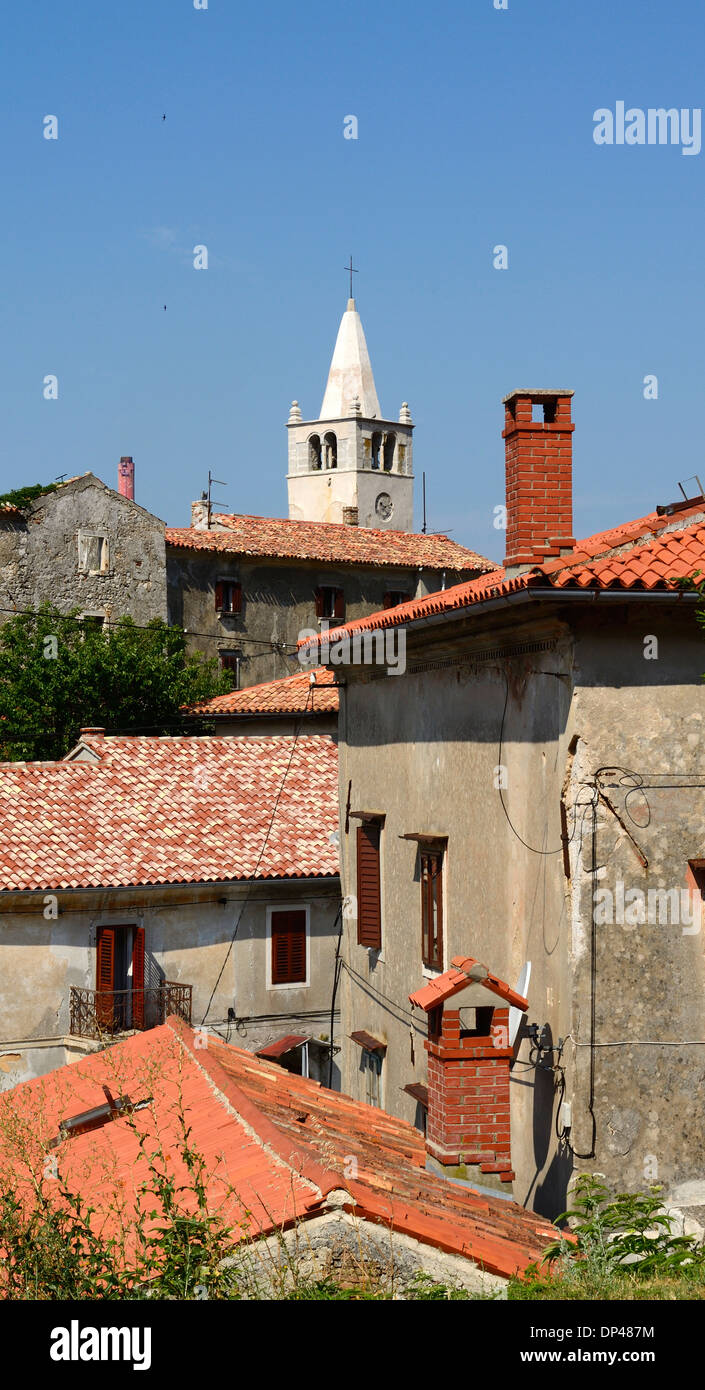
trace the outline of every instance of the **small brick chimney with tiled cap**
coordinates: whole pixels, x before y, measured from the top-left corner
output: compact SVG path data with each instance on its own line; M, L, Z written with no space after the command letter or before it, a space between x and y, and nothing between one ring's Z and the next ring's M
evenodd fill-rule
M504 398L505 412L505 449L507 518L505 566L510 575L571 551L576 543L572 534L572 442L571 399L574 392L567 390L516 390Z
M412 1003L428 1013L428 1107L426 1147L432 1166L453 1177L509 1183L514 1179L511 1158L510 1114L510 1063L514 1053L509 1041L509 1006L526 1011L529 1002L471 957L454 957L450 969L409 996Z

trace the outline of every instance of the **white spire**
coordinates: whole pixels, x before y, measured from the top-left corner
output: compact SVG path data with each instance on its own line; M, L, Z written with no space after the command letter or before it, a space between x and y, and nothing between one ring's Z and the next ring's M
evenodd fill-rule
M340 324L319 419L323 421L347 417L358 411L354 403L356 396L359 402L359 413L366 418L382 418L362 324L356 307L354 298L350 298Z

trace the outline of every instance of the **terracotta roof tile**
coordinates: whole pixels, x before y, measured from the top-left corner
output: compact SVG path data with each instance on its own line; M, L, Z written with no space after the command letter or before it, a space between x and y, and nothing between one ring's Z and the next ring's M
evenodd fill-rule
M213 529L185 528L166 528L166 544L174 547L251 555L394 568L423 567L480 572L492 569L492 562L443 536L378 530L341 524L290 520L242 515L217 514L213 518Z
M486 989L511 1006L526 1012L528 1001L514 990L505 982L490 972L474 958L458 956L452 959L450 969L433 979L409 996L410 1001L427 1012L439 1006L455 995L469 986L472 982L469 972L476 966L477 972L473 977Z
M433 1246L466 1256L490 1272L506 1276L524 1270L556 1235L555 1227L510 1201L485 1196L426 1172L423 1136L409 1124L210 1037L207 1048L194 1048L194 1034L178 1019L1 1094L3 1122L12 1110L23 1126L22 1156L12 1147L10 1124L0 1124L0 1180L19 1181L30 1195L29 1171L34 1160L41 1174L46 1142L57 1133L60 1121L103 1102L102 1083L133 1101L152 1094L153 1104L133 1114L134 1129L123 1118L63 1141L59 1150L62 1176L97 1211L94 1219L107 1234L115 1227L114 1198L119 1193L128 1213L134 1207L145 1172L140 1161L139 1134L160 1141L178 1182L187 1177L180 1156L177 1100L181 1095L193 1144L206 1159L208 1204L236 1226L235 1240L265 1233L317 1215L330 1191L343 1188L350 1194L349 1210ZM354 1157L357 1177L349 1177Z
M338 688L334 685L336 675L324 668L319 668L313 672L301 671L280 679L254 685L238 691L233 691L184 708L184 714L204 714L214 717L230 715L274 714L337 713L339 706ZM311 674L316 677L311 683Z
M557 558L508 579L503 566L474 579L330 630L325 636L330 645L344 633L408 625L422 618L475 606L489 600L532 588L578 589L671 590L677 593L680 580L705 569L705 511L701 502L671 516L652 515L578 542L570 555ZM315 649L321 638L300 642L299 647Z
M77 887L217 881L258 878L327 876L338 874L337 752L334 740L325 735L306 734L291 738L84 737L81 742L99 755L99 762L0 763L0 891Z

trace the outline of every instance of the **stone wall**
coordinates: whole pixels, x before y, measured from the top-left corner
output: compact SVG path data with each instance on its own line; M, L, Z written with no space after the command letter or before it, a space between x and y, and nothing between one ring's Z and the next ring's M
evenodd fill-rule
M7 621L13 611L35 608L48 601L64 612L78 607L81 612L114 620L127 614L139 625L167 616L164 523L128 499L121 496L89 473L37 498L27 509L23 520L0 520L0 621Z

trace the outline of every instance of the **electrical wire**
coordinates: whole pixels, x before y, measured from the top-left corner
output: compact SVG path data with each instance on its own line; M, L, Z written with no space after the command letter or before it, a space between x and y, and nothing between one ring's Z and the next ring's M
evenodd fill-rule
M298 644L276 639L256 639L234 632L231 639L239 644L244 643L265 646L284 655L282 648L289 648L293 656L298 652ZM198 632L191 629L186 629L177 624L164 623L170 632L178 631L187 637L201 637L219 641L221 634L210 632ZM81 615L48 613L46 617L54 619L61 623L73 623L79 626L90 625L90 615ZM0 612L15 617L28 617L39 618L45 616L40 610L34 609L0 608ZM130 620L129 624L124 625L127 631L150 632L154 633L158 630L151 624L140 624ZM108 621L105 627L100 629L109 633L115 631L120 625L122 618L114 621ZM271 651L262 654L269 655Z

